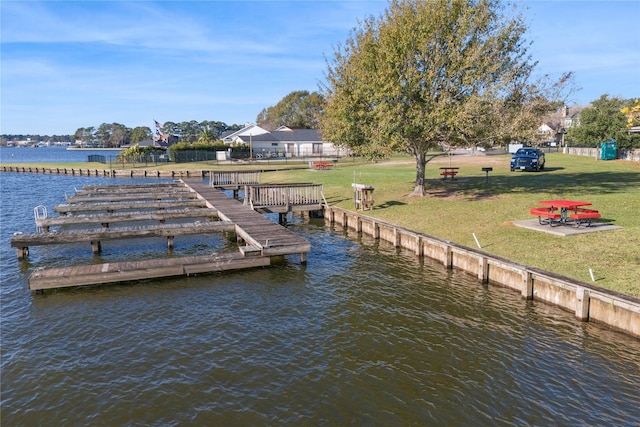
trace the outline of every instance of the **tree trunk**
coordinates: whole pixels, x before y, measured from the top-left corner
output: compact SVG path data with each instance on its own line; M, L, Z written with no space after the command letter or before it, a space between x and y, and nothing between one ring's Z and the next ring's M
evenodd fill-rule
M425 184L426 160L426 155L420 152L415 154L416 162L416 178L414 190L411 195L415 197L424 197L426 194Z

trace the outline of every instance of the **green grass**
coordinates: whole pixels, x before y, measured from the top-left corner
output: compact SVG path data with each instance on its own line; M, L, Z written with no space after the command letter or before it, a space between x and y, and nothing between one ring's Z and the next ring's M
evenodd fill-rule
M453 157L451 165L460 167L459 180L440 180L439 167L449 165L449 158L438 159L427 166L428 196L423 198L409 197L415 178L415 167L412 159L353 167L342 164L333 171L289 171L266 174L269 182L322 182L328 203L353 210L353 196L351 185L353 181L375 187L375 209L365 214L471 247L476 247L473 232L478 238L484 251L591 283L589 268L593 270L597 286L640 297L640 164L623 161L600 161L590 158L551 153L547 157L547 170L539 173L509 172L509 156ZM536 206L538 201L559 198L590 201L608 222L624 227L618 230L562 237L512 226L512 220L531 219L528 208ZM493 166L487 185L482 166Z
M327 201L332 205L354 210L351 182L375 186L375 209L365 214L421 232L472 247L476 246L472 232L478 237L484 251L591 283L589 268L593 270L597 286L640 298L640 164L624 161L600 161L592 158L551 153L547 155L547 169L539 173L509 172L509 156L460 156L438 158L427 165L428 195L423 198L409 197L415 181L415 165L412 158L399 155L387 162L369 163L347 159L341 160L333 170L318 171L307 168L263 173L263 182L307 182L322 183ZM624 228L617 230L562 237L512 226L512 220L531 219L528 208L536 206L538 201L558 198L588 200L609 222ZM147 169L194 170L203 169L228 170L232 167L211 162L164 164L156 169L150 165ZM440 179L439 168L450 164L460 167L459 179L453 181ZM273 169L305 166L296 162L271 164L259 163L243 167ZM102 164L74 163L62 165L38 164L39 167L105 168ZM488 185L481 169L484 165L493 167Z

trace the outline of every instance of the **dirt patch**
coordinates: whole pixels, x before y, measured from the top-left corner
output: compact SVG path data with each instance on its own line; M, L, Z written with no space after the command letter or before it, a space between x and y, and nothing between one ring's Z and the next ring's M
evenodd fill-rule
M455 155L450 157L442 155L435 158L427 164L427 168L431 165L436 165L440 166L444 164L449 165L450 162L452 166L467 165L474 165L491 166L499 164L505 164L505 156L494 155ZM405 160L383 161L378 164L381 166L391 166L398 165L415 164L415 158L408 158Z
M450 162L452 166L467 165L474 165L491 166L501 164L505 164L505 156L495 156L479 155L475 156L471 155L455 155L450 158L446 156L438 157L432 160L429 164L435 164L440 165L445 164L448 166Z

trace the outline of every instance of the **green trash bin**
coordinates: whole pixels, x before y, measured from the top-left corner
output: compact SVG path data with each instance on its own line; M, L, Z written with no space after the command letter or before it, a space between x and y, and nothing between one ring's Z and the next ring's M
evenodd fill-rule
M600 160L613 160L617 158L617 144L616 140L612 139L609 141L601 143L601 147Z

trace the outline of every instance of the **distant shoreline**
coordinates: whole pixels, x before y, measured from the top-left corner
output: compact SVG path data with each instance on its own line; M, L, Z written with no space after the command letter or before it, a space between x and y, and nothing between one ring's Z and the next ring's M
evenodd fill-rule
M67 147L66 150L83 151L94 151L98 150L103 151L121 151L124 149L122 148L89 148L71 147Z

